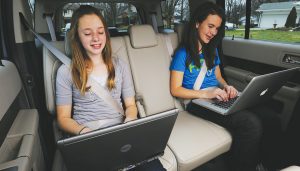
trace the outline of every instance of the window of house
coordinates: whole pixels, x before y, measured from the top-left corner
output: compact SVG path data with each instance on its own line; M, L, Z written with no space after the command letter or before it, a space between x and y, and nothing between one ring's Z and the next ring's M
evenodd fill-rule
M189 4L188 0L167 0L161 2L161 6L163 21L163 28L165 32L172 31L173 31L177 24L182 24L189 20L189 12L190 14L189 8Z
M69 29L70 29L70 20L74 11L81 5L90 5L100 10L108 26L109 32L110 32L110 36L117 36L126 35L127 33L128 28L130 25L139 24L141 23L140 20L137 10L132 4L128 3L115 3L111 2L105 3L98 3L94 2L96 3L70 3L66 4L63 8L63 22L62 33L63 33Z
M252 0L251 3L251 10L249 39L262 40L267 41L289 43L300 43L300 1L280 0L276 1L272 0ZM238 37L245 38L246 8L246 2L242 0L243 1L233 0L226 0L225 2L226 17L225 36L234 37Z

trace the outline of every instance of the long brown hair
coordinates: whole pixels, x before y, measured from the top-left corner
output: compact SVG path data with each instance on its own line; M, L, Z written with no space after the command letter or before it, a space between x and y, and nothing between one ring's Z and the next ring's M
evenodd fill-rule
M111 44L106 22L105 22L104 18L98 9L88 5L81 5L73 14L71 21L71 27L70 31L68 35L68 39L69 39L71 44L72 60L71 66L72 78L75 85L80 91L83 95L90 87L87 87L88 73L92 68L92 62L86 52L80 40L78 33L78 26L79 20L82 16L94 14L98 16L103 23L106 37L106 43L104 48L102 52L103 60L106 66L108 71L107 86L110 91L115 87L115 70L113 65Z
M209 15L218 15L221 19L222 17L222 22L220 28L218 32L209 43L205 44L204 42L202 45L202 49L204 56L205 61L208 68L209 69L213 68L214 64L214 60L216 55L216 49L218 45L222 40L223 36L223 30L225 26L225 14L223 9L222 9L216 4L212 2L207 1L200 5L194 12L190 19L189 23L185 29L184 33L183 40L181 43L180 47L185 47L188 57L186 61L186 66L188 66L193 62L199 69L201 66L199 56L198 31L196 27L197 22L198 23L202 23Z

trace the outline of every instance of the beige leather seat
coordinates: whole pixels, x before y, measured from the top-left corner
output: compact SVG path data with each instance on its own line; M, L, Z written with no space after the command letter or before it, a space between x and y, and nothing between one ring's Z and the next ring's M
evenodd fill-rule
M123 37L112 37L111 40L111 42L113 53L114 56L119 57L126 61L128 64L129 62L129 61L125 44L125 41ZM161 158L160 156L160 160L164 167L165 168L169 171L176 171L177 169L177 164L176 159L174 155L171 150L167 147L165 150L164 154Z
M300 171L300 167L298 166L292 166L288 167L284 169L280 170L283 171Z
M129 28L130 37L125 37L125 41L127 49L135 86L136 93L141 97L144 110L146 115L150 115L176 108L175 107L175 99L171 96L169 86L170 75L169 71L170 59L167 49L162 36L155 34L151 26L147 25L137 25ZM215 124L192 115L185 111L181 111L178 117L171 135L168 144L173 153L175 154L178 165L178 170L182 171L191 170L204 163L229 150L231 143L231 136L225 129Z
M44 77L45 89L47 108L50 114L55 115L55 83L57 70L62 63L55 57L53 55L48 49L44 47L43 50L44 65L43 63L44 71ZM128 58L124 38L120 37L112 37L111 41L113 56L119 57L128 62ZM175 157L169 148L166 148L164 155L160 158L165 168L169 171L176 171L177 167L176 159ZM69 47L68 42L60 41L52 42L53 45L61 51L65 53L69 56L71 55ZM66 170L63 165L61 161L61 156L56 151L56 155L54 160L53 171L59 171ZM58 129L56 122L54 122L54 128L55 140L58 140L61 135L60 131Z

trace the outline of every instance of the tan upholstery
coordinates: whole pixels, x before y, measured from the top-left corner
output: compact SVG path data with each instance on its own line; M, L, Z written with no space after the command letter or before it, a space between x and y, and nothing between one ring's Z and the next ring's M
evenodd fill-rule
M161 157L159 159L162 164L167 171L177 171L177 162L175 157L173 153L168 146L167 146L164 152L164 155Z
M46 170L45 167L45 163L43 157L43 152L41 148L40 140L38 132L39 123L39 119L37 109L23 109L23 107L18 104L21 101L26 100L26 98L22 93L22 87L23 89L22 82L17 69L15 65L11 62L6 60L2 60L3 66L0 66L0 88L0 120L6 125L8 120L3 120L2 121L4 114L6 118L9 118L11 114L14 118L14 112L16 112L16 116L13 121L12 125L10 125L9 130L0 148L0 170L8 170L5 168L16 167L20 170L38 170L42 171ZM18 110L19 111L7 111L13 108L15 106L14 110Z
M55 83L57 70L61 64L61 62L45 47L43 47L43 59L44 79L45 91L46 101L46 105L48 110L50 114L55 115ZM64 48L65 46L63 41L59 41L55 42L52 42L52 46L53 45L58 49L64 53L65 52Z
M1 86L0 91L1 97L6 97L4 98L0 98L0 122L2 118L7 111L9 107L13 102L19 93L22 87L22 83L17 69L13 63L9 61L5 60L2 60L3 66L0 66L0 74Z
M143 100L144 109L147 115L150 115L173 109L175 108L173 100L169 90L169 80L170 76L168 68L169 68L169 59L163 57L168 55L168 54L162 39L158 36L154 35L154 38L157 39L158 45L154 46L150 46L145 48L141 48L137 49L132 47L131 44L136 44L139 42L131 42L135 40L133 39L129 40L129 37L125 37L125 40L129 56L129 60L131 65L132 73L134 80L135 87L136 93L140 95ZM143 30L144 35L148 35L155 31L148 34L147 29ZM141 32L141 29L136 30ZM148 29L148 26L144 27ZM136 28L135 27L130 28Z
M170 33L166 35L170 38L172 47L174 50L178 47L179 44L177 43L179 42L178 35L177 33Z
M111 39L111 43L113 52L113 56L119 57L128 63L129 63L127 52L124 39L121 37L114 37L112 38ZM165 168L169 171L176 171L177 169L177 164L176 159L174 155L171 150L167 147L163 156L159 158Z
M112 37L111 39L112 53L114 57L118 57L122 59L128 63L129 64L128 56L126 48L124 39L122 38L124 37Z
M62 63L57 59L53 55L48 49L44 47L43 51L44 63L44 78L46 98L47 108L51 114L55 115L55 87L56 73L58 68ZM122 37L112 37L111 40L112 50L113 56L118 57L129 63L128 58L127 52L124 40ZM174 155L169 148L166 148L164 155L160 158L165 168L169 171L177 171L177 166L176 159ZM59 151L56 151L54 161L53 167L52 171L62 171L66 169L62 161L61 155L60 155ZM56 42L52 42L53 45L64 53L68 51L69 56L71 54L69 47L68 42L58 41ZM57 124L58 123L54 122L54 129L55 139L57 140L60 136L59 130L57 128Z
M163 36L159 35L154 35L157 42L156 46L149 46L142 48L134 48L139 47L138 42L131 42L136 40L125 36L125 40L134 80L136 91L142 98L144 108L147 115L150 115L172 109L175 107L174 100L170 93L169 84L170 74L169 72L170 58L168 54L166 46L164 43ZM184 111L179 114L168 143L169 147L175 155L177 160L178 170L191 170L204 163L229 150L231 143L231 136L225 129L217 125L194 116ZM145 30L142 29L143 26L138 26L139 29L133 29L137 26L131 26L129 33L132 34L139 34L134 31L143 31L143 35L147 35L145 39L146 41L154 31L148 33L147 31L149 27L145 25ZM131 47L134 43L135 47Z
M152 27L153 26L147 25L135 25L135 26L130 29L129 29L131 44L133 48L142 48L155 46L157 45L157 41L155 37L155 33ZM134 32L134 34L131 33Z
M300 171L300 167L298 166L290 166L290 167L280 170L282 171Z
M173 54L173 53L177 47L178 45L178 34L174 32L172 33L167 33L161 34L166 45L168 52L170 56L170 58Z
M213 123L192 115L185 111L179 112L179 114L168 143L169 146L176 156L180 171L187 171L191 170L204 163L229 150L231 145L231 137L229 133L223 128Z

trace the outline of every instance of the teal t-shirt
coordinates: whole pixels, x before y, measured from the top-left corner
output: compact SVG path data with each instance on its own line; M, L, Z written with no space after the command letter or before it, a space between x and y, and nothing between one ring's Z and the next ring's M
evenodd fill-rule
M170 70L184 72L182 87L189 89L192 89L202 67L198 68L196 67L193 62L187 67L186 66L187 54L185 48L179 48L181 49L177 50L173 57L170 68ZM219 82L216 78L215 71L216 65L217 67L220 63L219 55L216 49L216 56L214 62L214 67L209 70L208 69L200 89L202 89L210 87L214 87L219 86ZM202 53L200 55L199 53L199 58L201 65L201 67L204 61L204 57Z

